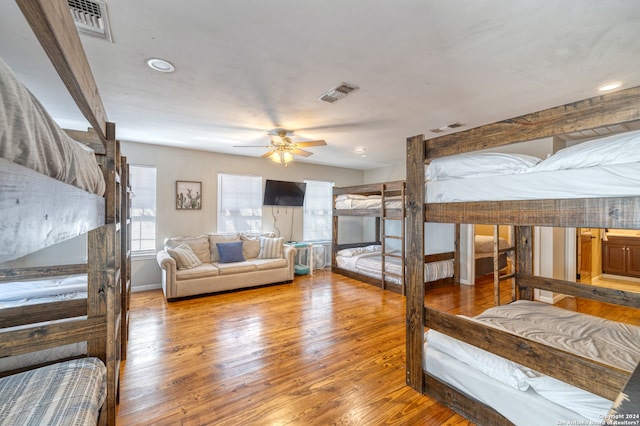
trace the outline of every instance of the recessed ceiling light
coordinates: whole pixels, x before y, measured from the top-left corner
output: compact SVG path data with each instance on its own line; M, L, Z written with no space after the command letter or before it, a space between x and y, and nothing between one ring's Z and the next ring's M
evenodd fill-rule
M157 58L152 58L146 61L149 67L156 71L167 73L175 72L175 67L169 62L163 59Z
M598 86L598 91L601 92L611 91L616 89L622 86L622 82L612 82L601 85L599 88Z
M362 157L366 157L366 148L362 147L358 147L354 149L354 152Z

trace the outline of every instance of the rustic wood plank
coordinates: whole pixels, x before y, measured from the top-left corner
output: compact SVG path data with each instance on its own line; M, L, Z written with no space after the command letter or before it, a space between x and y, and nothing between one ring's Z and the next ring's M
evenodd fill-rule
M0 357L13 356L40 350L48 349L67 344L85 341L97 335L104 335L106 331L106 327L105 318L96 318L81 319L36 326L10 331L0 331Z
M3 190L0 196L0 210L3 214L3 219L0 223L0 263L19 258L27 254L82 234L104 223L104 209L105 203L103 198L66 184L4 159L0 159L0 179L3 183ZM78 210L78 204L84 207Z
M18 268L12 268L0 269L0 287L2 282L13 281L42 278L80 274L86 274L88 269L88 264L67 264L65 265L57 265L30 267Z
M161 291L137 292L132 295L132 320L128 360L123 372L117 424L200 425L208 424L224 426L277 424L300 425L469 425L473 424L442 405L405 385L404 299L401 295L377 289L322 268L311 275L297 276L293 285L275 285L220 294L166 304Z
M427 222L488 224L497 223L508 225L531 226L584 227L630 229L640 229L640 197L613 197L603 198L540 200L526 200L490 202L427 203L424 217Z
M480 324L476 322L427 307L425 307L425 326L442 332L455 338L526 366L543 373L611 400L615 398L630 376L629 372L612 367L557 349L496 329Z
M106 126L107 116L93 75L74 23L70 14L67 2L63 0L15 0L22 12L80 110L104 143L107 139L107 131Z
M406 245L408 253L405 270L406 290L406 345L407 369L406 383L417 391L422 392L424 387L424 377L422 371L424 310L423 312L425 290L424 281L424 223L425 213L424 186L425 182L423 156L424 149L422 135L407 139L406 173L413 178L407 181L406 193L407 199L406 203L407 226Z
M8 308L3 308L0 313L0 328L5 328L28 324L74 317L85 316L87 312L87 308L86 299L71 300L45 303Z
M441 253L429 254L424 256L424 262L427 263L453 259L455 258L455 252L444 252L446 253Z
M361 281L374 286L378 288L383 289L383 284L382 279L378 278L371 277L352 271L344 269L337 267L332 268L332 272L347 277ZM385 289L391 291L395 293L402 293L402 286L398 284L391 282L387 281Z
M424 373L424 379L426 386L425 393L464 417L480 425L503 426L513 425L513 423L489 407L473 398L447 385L428 373Z
M85 131L81 131L68 129L64 129L64 130L68 136L77 141L85 144L91 148L98 155L106 155L106 150L104 144L102 140L95 131L94 129L90 128Z
M381 195L382 191L382 185L384 184L389 191L401 191L405 184L405 180L401 180L397 181L393 181L381 183L372 183L360 185L356 185L344 187L333 187L333 195L355 194L366 195Z
M637 102L640 97L640 86L618 91L524 115L460 132L442 136L425 141L425 151L417 154L428 158L432 158L463 153L520 142L536 140L562 134L597 128L602 126L619 124L631 121L640 120L640 107Z
M583 298L623 306L631 307L640 309L640 292L632 292L597 286L590 284L584 284L568 281L550 278L540 277L518 273L517 278L518 286L521 292L530 292L535 288Z

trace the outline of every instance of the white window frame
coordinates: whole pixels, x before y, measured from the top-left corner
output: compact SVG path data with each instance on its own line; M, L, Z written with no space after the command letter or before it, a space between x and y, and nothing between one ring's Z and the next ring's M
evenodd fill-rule
M303 208L303 241L328 241L332 240L333 210L333 190L334 182L305 179L306 186L304 207Z
M262 184L262 176L241 174L219 173L218 178L217 226L217 232L261 232L262 226Z
M156 253L157 235L157 168L153 166L131 164L129 167L130 184L132 189L131 208L131 253L132 257L153 255ZM137 174L136 169L145 169L148 171L153 171L153 175L146 183L153 187L145 188L144 186L136 185L134 174ZM142 210L137 206L144 198L148 205L141 206ZM146 222L148 225L144 231L142 227ZM138 238L133 238L135 234ZM142 246L148 247L143 249Z

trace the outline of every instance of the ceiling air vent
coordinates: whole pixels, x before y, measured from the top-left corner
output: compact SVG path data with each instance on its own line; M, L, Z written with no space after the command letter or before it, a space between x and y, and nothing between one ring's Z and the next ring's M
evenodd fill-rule
M455 122L448 125L441 127L433 129L430 129L431 132L436 133L441 133L441 132L457 128L463 126L463 124L459 122Z
M329 91L319 97L319 99L326 102L333 103L343 98L352 92L359 89L357 86L352 85L348 83L343 82L338 86L329 90Z
M79 32L105 39L112 42L108 17L107 12L106 3L99 0L67 0L70 11Z

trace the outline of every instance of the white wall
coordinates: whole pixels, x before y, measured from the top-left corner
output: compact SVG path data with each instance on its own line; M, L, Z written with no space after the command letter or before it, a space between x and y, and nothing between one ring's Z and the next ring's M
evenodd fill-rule
M267 179L294 181L302 181L306 179L333 181L338 186L358 185L363 183L364 171L306 164L294 161L286 168L261 158L231 155L129 142L122 142L122 151L130 164L156 166L157 173L157 250L162 249L165 238L173 236L204 234L217 231L217 173L231 173L257 175ZM302 208L267 207L263 208L263 231L278 231L286 240L302 240ZM175 210L175 184L176 180L198 181L202 182L202 210ZM154 257L133 259L132 266L132 286L138 289L156 285L161 282L160 270ZM348 238L359 240L362 236L362 226L341 228Z

